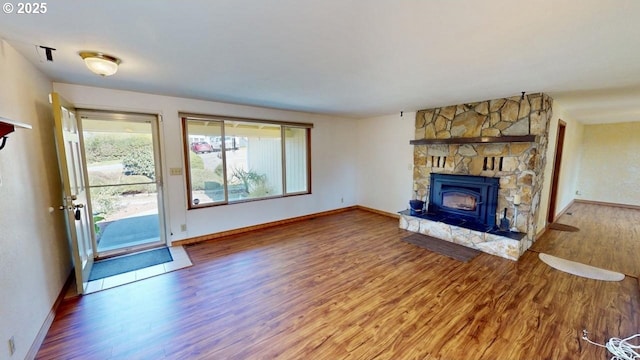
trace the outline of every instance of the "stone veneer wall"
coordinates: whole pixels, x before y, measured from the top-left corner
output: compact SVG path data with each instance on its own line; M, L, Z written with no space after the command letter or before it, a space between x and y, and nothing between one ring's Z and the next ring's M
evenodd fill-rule
M414 149L414 189L419 197L428 201L430 173L465 174L500 178L498 208L500 215L506 206L508 219L513 219L513 196L517 193L521 195L521 204L518 209L517 230L527 235L520 242L520 256L531 246L537 232L536 226L541 194L550 119L552 115L552 99L544 93L532 94L443 107L418 111L416 115L415 128L415 139L446 139L480 137L493 137L527 135L536 135L536 140L532 142L449 144L416 145Z

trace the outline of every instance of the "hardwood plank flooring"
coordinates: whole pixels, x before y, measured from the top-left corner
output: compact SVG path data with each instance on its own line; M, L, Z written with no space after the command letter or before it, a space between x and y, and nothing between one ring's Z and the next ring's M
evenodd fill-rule
M606 351L581 340L582 329L587 329L594 340L602 342L612 337L624 337L636 333L640 327L640 292L637 279L628 277L620 282L604 282L581 278L552 269L540 261L535 252L527 252L518 263L483 253L466 264L417 247L400 240L411 233L398 228L398 220L361 210L350 211L186 247L195 266L145 280L66 301L62 305L38 354L39 359L427 359L608 359ZM586 246L597 237L586 232Z
M531 250L613 271L636 277L640 277L640 210L634 209L583 203L575 203L556 222L580 228L579 232L566 232L554 230L547 230L539 240L532 246Z

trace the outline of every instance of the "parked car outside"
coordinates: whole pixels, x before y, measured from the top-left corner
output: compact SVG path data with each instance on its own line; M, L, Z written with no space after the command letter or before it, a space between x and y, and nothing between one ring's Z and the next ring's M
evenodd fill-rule
M197 154L204 153L210 153L214 151L213 146L210 144L206 142L195 142L191 144L191 150Z

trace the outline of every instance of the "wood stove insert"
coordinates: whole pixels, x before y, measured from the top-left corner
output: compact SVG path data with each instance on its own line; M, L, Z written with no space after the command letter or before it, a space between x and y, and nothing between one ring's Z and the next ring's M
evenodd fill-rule
M427 211L422 217L431 220L438 221L479 231L488 231L496 228L496 214L498 198L499 178L476 176L443 174L431 173L429 200Z

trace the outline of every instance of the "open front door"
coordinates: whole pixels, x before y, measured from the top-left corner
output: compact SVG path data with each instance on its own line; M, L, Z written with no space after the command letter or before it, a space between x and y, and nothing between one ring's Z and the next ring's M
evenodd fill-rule
M49 98L53 108L55 127L55 135L59 167L63 186L62 203L60 209L64 211L67 225L67 235L71 247L78 293L83 294L86 289L94 258L92 242L92 226L87 199L83 154L81 149L80 138L81 132L78 125L75 109L61 98L57 93L52 93Z

